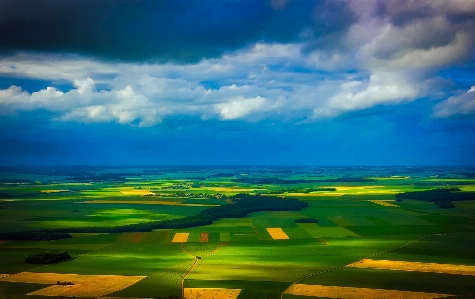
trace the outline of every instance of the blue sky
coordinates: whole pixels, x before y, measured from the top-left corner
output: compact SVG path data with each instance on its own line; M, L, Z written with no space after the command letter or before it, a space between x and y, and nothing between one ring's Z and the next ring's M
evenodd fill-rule
M155 164L390 165L475 165L475 1L412 1L398 0L376 1L235 0L223 1L167 1L79 0L61 1L5 0L0 2L0 164L108 164L112 165Z

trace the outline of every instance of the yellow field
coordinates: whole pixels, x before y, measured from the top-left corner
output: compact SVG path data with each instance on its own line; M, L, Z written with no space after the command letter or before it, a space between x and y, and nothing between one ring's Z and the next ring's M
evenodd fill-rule
M289 238L281 228L266 228L266 229L271 236L274 240L289 239Z
M222 192L230 192L235 193L248 192L252 192L258 190L262 190L258 188L249 188L231 187L208 187L210 188L205 187L202 189L206 189L211 191Z
M304 296L314 296L332 298L359 299L380 299L384 298L399 299L426 299L441 298L451 296L450 294L445 294L417 292L393 290L376 289L362 288L331 286L316 285L295 284L285 293Z
M349 265L346 267L363 268L367 268L380 269L391 270L412 271L425 272L442 273L449 274L468 275L475 276L475 266L458 265L450 264L427 263L419 262L396 261L386 260L380 260L364 259L360 261Z
M391 207L399 207L399 206L392 204L389 202L385 200L367 200L370 202L384 206Z
M189 233L176 233L173 238L172 242L177 243L183 243L187 242L188 236L189 238Z
M45 193L58 193L65 192L69 192L69 190L40 190L40 192Z
M121 193L125 195L143 195L141 196L150 195L154 195L156 194L147 189L128 189L126 190L120 190Z
M165 205L186 206L220 206L217 204L189 204L180 202L170 201L148 200L90 200L92 201L77 202L79 203L100 204L108 203L111 204L148 204Z
M311 197L318 196L316 197L323 196L340 196L350 194L362 195L364 194L369 195L390 194L394 194L402 192L394 189L387 189L383 186L330 186L336 189L336 191L316 191L309 193L294 193L274 194L270 195L273 196L279 195L290 196L300 196Z
M271 194L261 194L261 196L289 196L300 197L298 196L306 197L310 197L329 196L337 196L339 197L346 194L347 193L329 192L320 192L316 193L291 193Z
M229 289L209 288L184 288L184 298L187 299L236 299L241 291L240 289Z
M109 294L123 289L145 278L145 276L131 276L109 275L86 275L70 274L21 272L17 274L6 277L1 277L0 281L46 284L51 284L53 285L27 294L28 295L53 296L80 297L97 297ZM64 281L75 283L73 285L56 285L57 281L65 282Z
M335 192L342 192L346 194L395 194L400 192L399 190L385 189L385 187L383 186L332 186L338 190Z

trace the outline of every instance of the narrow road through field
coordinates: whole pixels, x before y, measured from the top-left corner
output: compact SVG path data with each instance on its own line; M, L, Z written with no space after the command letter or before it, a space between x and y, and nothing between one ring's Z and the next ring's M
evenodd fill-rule
M193 264L187 272L183 277L181 283L182 295L182 299L186 298L185 297L185 293L184 282L187 277L193 270L198 263L203 259L212 255L218 251L221 247L226 245L226 243L224 242L218 242L216 248L212 251L202 256L197 256L191 253L184 248L184 243L181 244L181 249L186 253L194 258L195 260Z
M380 252L372 254L368 256L351 263L343 265L330 268L313 273L300 278L291 283L284 291L282 291L280 298L283 299L284 294L294 285L303 280L307 278L322 274L331 271L337 270L341 268L345 267L351 264L379 255L393 251L401 248L406 247L423 239L433 235L434 234L428 234L430 235L425 235L418 238L400 246Z

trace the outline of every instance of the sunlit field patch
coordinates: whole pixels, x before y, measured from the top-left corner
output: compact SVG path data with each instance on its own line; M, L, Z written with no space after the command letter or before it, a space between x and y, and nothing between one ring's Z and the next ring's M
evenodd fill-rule
M204 189L212 191L228 193L236 193L249 192L253 192L257 190L261 190L263 189L255 188L250 188L232 187L211 187L207 188L202 188Z
M216 204L191 204L179 202L171 201L149 200L89 200L91 201L76 202L78 203L99 204L143 204L164 205L186 206L220 206Z
M222 242L226 242L231 241L231 236L230 232L220 232L220 241Z
M189 235L189 233L176 233L173 238L172 241L174 243L183 243L187 242Z
M391 189L386 186L334 186L332 187L337 189L336 192L347 194L363 195L366 194L395 194L400 192L400 190L394 189L394 186L391 186Z
M81 297L97 297L109 294L127 287L146 277L144 276L131 276L109 275L87 275L69 274L21 272L17 274L1 278L0 281L17 282L44 284L51 284L53 285L27 294L28 295L52 296ZM75 285L56 285L58 281L63 282L71 282Z
M289 239L288 235L284 232L283 232L282 228L266 228L266 229L270 235L271 235L272 239L276 240Z
M272 194L263 194L260 196L279 196L298 197L326 197L330 196L335 197L340 197L346 194L347 193L339 192L314 192L310 193L292 193Z
M380 289L362 288L349 287L333 286L315 285L295 284L285 292L289 294L304 296L314 296L330 298L360 299L379 299L383 298L402 299L416 298L421 299L425 299L442 298L452 296L448 294L443 294L407 291L391 290Z
M343 227L322 227L316 224L312 223L298 223L298 226L303 229L308 233L314 238L333 237L339 237L358 236L358 235L351 231Z
M427 272L440 273L451 274L466 275L475 276L475 266L460 265L448 264L430 263L416 262L398 261L390 260L380 260L365 259L349 265L346 267L379 269L390 270L412 271Z
M71 190L59 190L52 189L48 190L40 190L40 192L45 193L57 193L68 192Z
M399 206L392 204L387 200L367 200L370 202L384 206L391 207L399 207Z
M149 189L126 189L124 190L120 190L121 193L125 195L139 195L143 196L150 195L155 195L155 193L150 191Z
M184 288L184 298L187 299L236 299L242 290L238 289L229 289L209 288Z

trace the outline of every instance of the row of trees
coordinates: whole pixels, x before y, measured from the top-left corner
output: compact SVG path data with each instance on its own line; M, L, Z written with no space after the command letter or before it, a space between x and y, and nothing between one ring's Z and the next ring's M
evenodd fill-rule
M244 194L238 194L231 197L233 203L214 207L201 211L199 214L182 218L164 221L158 221L120 226L112 227L87 227L75 228L53 229L30 232L16 232L0 234L0 239L9 240L41 240L65 238L71 238L70 233L111 233L134 232L148 232L157 229L173 229L197 227L212 224L214 220L225 218L241 218L253 212L264 211L296 211L308 206L308 202L302 202L292 198L283 198L271 196L259 196Z
M25 259L25 263L34 264L50 264L70 259L72 257L66 252L45 251L40 253L31 255L29 256Z
M462 191L458 188L439 188L435 189L415 192L408 192L400 193L395 195L397 201L401 201L404 199L412 199L424 201L429 202L433 202L440 207L445 209L454 207L452 201L456 201L475 200L475 192L459 192Z

